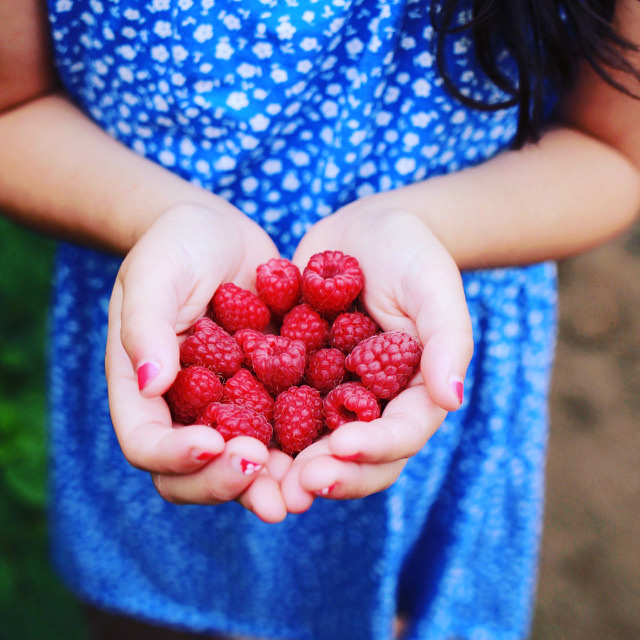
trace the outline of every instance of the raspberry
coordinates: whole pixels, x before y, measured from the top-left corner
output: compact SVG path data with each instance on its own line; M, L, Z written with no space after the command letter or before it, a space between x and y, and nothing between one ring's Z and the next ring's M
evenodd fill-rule
M242 366L244 359L243 350L233 337L209 318L201 318L192 326L192 332L180 346L180 358L183 365L197 365L206 366L216 373L226 378L233 375Z
M416 370L422 352L422 348L417 338L400 331L387 331L368 338L359 343L346 358L346 368L358 376L366 388L370 389L378 398L389 399L395 396L408 382Z
M321 314L327 316L334 316L341 312L346 310L359 294L364 284L363 274L356 259L339 251L327 251L315 254L310 259L302 274L302 285L303 299Z
M249 328L259 331L264 331L270 320L270 311L264 303L257 295L232 283L224 283L218 287L210 303L210 310L213 317L226 331L232 334L242 329Z
M340 350L333 348L325 348L317 351L311 354L308 359L305 374L305 380L311 386L319 390L322 394L326 394L343 380L347 372L345 365L345 356Z
M274 407L274 400L259 381L246 369L241 369L224 383L222 401L249 408L263 415L271 423L273 419Z
M323 347L328 343L330 332L329 322L325 319L307 303L301 303L288 312L283 319L280 331L280 335L285 336L293 340L300 340L305 344L308 354Z
M222 384L217 375L208 368L197 365L192 365L180 370L171 386L165 394L165 399L170 409L173 418L176 422L186 425L193 423L203 408L210 403L221 399L223 389Z
M212 402L206 406L199 415L197 420L199 424L204 424L215 428L224 438L225 442L237 436L248 436L256 438L266 445L270 443L273 433L273 427L263 415L249 408L233 404L224 404L217 402Z
M381 416L379 401L375 395L358 382L347 382L337 386L328 393L324 400L324 411L326 426L333 430L348 422L357 421L369 422Z
M336 317L331 326L330 338L329 342L330 346L337 348L347 354L361 341L371 336L376 334L379 328L373 319L365 313L356 311L357 312L345 312Z
M274 425L275 437L281 448L285 453L292 454L298 453L315 441L324 427L323 402L319 391L306 385L298 386L293 386L279 394L275 402Z
M297 304L301 295L301 274L297 266L285 258L272 258L266 263L258 266L256 272L256 288L259 296L274 314L282 316Z
M304 343L281 336L266 334L263 340L257 343L251 355L251 363L256 376L270 393L276 395L291 386L298 384L303 378L306 361L306 349Z
M244 356L244 362L247 367L251 367L251 355L257 344L264 339L264 335L262 332L252 329L242 329L234 334L234 338L243 350Z

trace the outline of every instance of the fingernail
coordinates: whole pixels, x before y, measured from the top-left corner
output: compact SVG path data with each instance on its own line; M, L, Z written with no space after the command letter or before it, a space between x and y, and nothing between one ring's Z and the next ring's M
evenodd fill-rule
M450 378L450 384L457 397L460 405L462 404L464 396L464 384L461 378L455 377Z
M159 367L152 362L144 362L138 367L137 372L138 385L140 392L156 377L159 372Z
M348 456L337 456L340 460L347 461L357 461L361 459L363 454L359 453L355 453Z
M232 466L235 470L244 475L250 475L258 472L262 469L263 465L241 457L239 456L232 456L230 460Z
M317 496L324 497L325 497L331 493L335 488L337 483L333 483L332 485L325 487L320 490L315 492Z
M211 453L213 452L203 451L196 451L194 454L195 459L199 461L208 461L214 458L218 454Z

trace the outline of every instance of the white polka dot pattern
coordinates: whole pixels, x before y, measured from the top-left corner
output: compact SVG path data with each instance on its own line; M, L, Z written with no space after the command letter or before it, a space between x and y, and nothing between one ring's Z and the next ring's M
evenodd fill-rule
M103 365L108 297L119 265L117 259L71 245L62 245L58 254L51 331L52 546L55 563L68 585L91 602L150 620L201 631L296 640L386 640L397 602L415 619L408 640L474 639L514 640L525 636L535 575L546 429L546 396L553 345L555 278L552 265L466 273L464 279L477 345L466 383L466 400L389 490L362 500L339 502L319 499L309 512L268 527L234 503L219 508L169 505L157 495L147 475L130 467L121 455L109 420ZM435 65L428 3L415 0L368 1L362 0L50 0L51 27L58 70L67 90L92 119L127 146L193 182L229 199L271 233L283 254L289 256L310 224L354 199L482 162L508 146L516 129L514 110L483 112L464 108L447 93ZM490 101L502 98L478 70L469 40L461 32L447 46L447 60L465 94Z

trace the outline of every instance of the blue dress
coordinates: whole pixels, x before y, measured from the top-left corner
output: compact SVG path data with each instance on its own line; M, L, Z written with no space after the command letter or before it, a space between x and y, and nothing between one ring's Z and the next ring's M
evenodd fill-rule
M317 500L308 512L268 526L234 503L216 507L172 505L159 498L148 475L131 467L121 455L109 418L103 369L108 299L120 260L82 247L62 243L57 256L51 338L51 511L53 560L65 582L87 602L142 619L192 630L295 640L387 640L397 607L410 616L409 640L513 640L527 636L535 587L542 504L548 386L554 338L556 288L553 264L470 272L463 275L477 346L466 380L466 399L388 490L358 501ZM435 65L428 2L351 0L49 0L56 65L67 91L90 117L123 144L189 180L227 198L271 233L283 255L290 255L307 227L351 200L483 162L510 145L517 125L514 109L486 112L465 108L447 93ZM462 31L447 42L448 67L468 95L495 101L502 97L477 68L469 41Z

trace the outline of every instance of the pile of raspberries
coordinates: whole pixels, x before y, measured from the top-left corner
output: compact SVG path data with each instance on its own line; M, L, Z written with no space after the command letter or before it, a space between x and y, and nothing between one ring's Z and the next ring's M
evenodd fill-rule
M380 416L384 404L404 388L418 368L422 347L418 339L401 331L382 331L360 303L365 278L356 259L339 251L325 251L313 255L302 272L289 259L273 258L256 269L256 294L231 283L220 284L209 304L207 313L190 328L180 349L181 369L165 396L174 421L180 425L205 424L217 429L226 441L240 435L251 436L294 456L325 433L351 421L372 421Z

